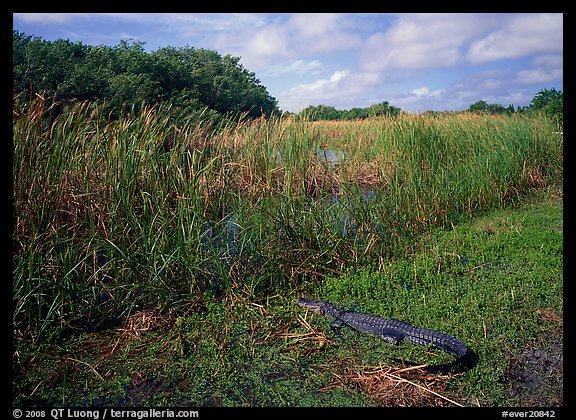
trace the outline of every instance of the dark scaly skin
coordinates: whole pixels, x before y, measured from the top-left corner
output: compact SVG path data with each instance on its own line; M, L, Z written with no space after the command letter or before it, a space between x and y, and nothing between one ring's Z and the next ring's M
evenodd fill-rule
M450 335L430 329L416 327L408 323L394 319L387 319L376 316L339 309L333 304L323 299L317 300L298 298L298 304L315 312L335 318L337 323L344 323L356 330L362 332L376 335L388 342L395 342L399 340L405 340L411 343L423 346L430 345L445 351L453 355L457 358L463 358L469 351L466 345L461 341Z

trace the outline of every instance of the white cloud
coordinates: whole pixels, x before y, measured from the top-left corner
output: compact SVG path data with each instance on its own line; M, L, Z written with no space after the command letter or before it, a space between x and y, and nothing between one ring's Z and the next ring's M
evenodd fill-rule
M235 30L221 32L213 40L213 47L242 57L242 62L246 67L258 70L270 65L277 65L278 61L284 61L313 54L357 48L361 43L361 37L355 33L355 26L348 21L352 17L344 14L336 14L323 13L319 14L298 14L267 16L261 20L259 25L247 25Z
M430 14L416 15L403 15L385 32L378 32L369 37L364 44L360 55L363 68L374 71L385 70L393 68L414 68L447 67L457 65L462 59L461 48L468 42L494 25L493 19L482 15L472 14Z
M182 33L183 36L189 36L207 31L214 32L243 30L247 28L259 28L267 25L267 15L262 14L244 13L169 13L160 15L164 24L168 25L166 29L170 29L174 31Z
M559 67L563 67L563 54L548 54L546 55L540 55L535 57L533 61L533 66Z
M538 56L534 59L530 68L518 72L516 82L520 84L538 84L563 82L563 57L560 55L544 55L542 56Z
M319 79L313 83L307 84L302 84L295 87L291 89L292 91L307 92L313 92L322 90L326 92L330 90L336 86L338 82L346 77L350 74L350 71L344 70L334 72L329 79Z
M79 13L13 13L13 20L19 20L25 23L31 23L54 24L62 24L67 23L71 21L77 17L85 14Z
M264 68L272 62L280 60L284 60L291 55L291 43L283 23L278 23L277 25L267 24L260 26L249 26L229 31L222 31L212 35L208 41L209 47L241 57L241 61L243 65L251 70L259 70Z
M234 31L223 31L213 35L209 42L209 48L214 48L220 51L241 57L241 63L252 71L257 70L263 70L271 63L286 59L294 54L291 42L288 34L281 23L280 25L268 25L259 28L253 27L249 27Z
M386 96L391 105L399 107L407 112L415 112L417 113L433 109L437 110L442 109L451 101L451 98L446 98L445 95L446 89L432 89L427 86L422 86L422 87L414 89L408 92L396 93L391 93Z
M102 21L108 21L112 20L135 24L153 25L162 31L175 33L182 37L187 37L209 32L212 33L226 31L237 31L249 28L253 30L264 26L272 22L266 14L242 13L83 13L70 14L72 18L81 16Z
M342 80L349 76L350 72L346 70L340 70L333 73L329 79L319 79L312 83L301 84L291 88L289 91L282 94L278 97L280 108L286 110L294 112L299 111L307 106L312 105L327 104L327 101L333 101L339 93L340 89L338 87Z
M62 24L72 23L81 19L94 21L101 20L116 20L135 23L160 23L171 14L132 13L13 13L14 20L19 20L26 23Z
M543 69L533 69L531 70L523 70L518 73L518 82L524 84L533 84L546 83L558 80L562 78L563 74L562 69L554 69L551 71L547 71Z
M514 82L516 75L514 71L506 69L501 69L497 70L488 70L481 72L471 73L463 77L448 88L446 92L448 96L457 97L462 104L464 108L477 101L482 100L488 100L488 98L505 95L517 88L517 84Z
M283 55L288 49L289 41L285 32L281 28L267 27L253 35L248 41L245 49L250 51L252 55L260 56Z
M430 98L426 97L421 101L414 101L426 109L451 109L455 110L466 109L472 104L480 100L484 100L489 103L496 103L506 106L510 104L523 106L528 105L538 90L542 88L551 86L562 87L562 79L551 80L555 67L549 66L550 73L546 73L545 63L559 64L557 57L550 57L549 62L540 58L534 60L530 68L518 71L510 69L488 70L476 73L471 73L454 82L443 91L438 101L429 101Z
M289 23L300 36L307 37L314 37L321 36L327 33L333 32L338 23L338 15L333 13L300 13L292 15Z
M482 38L472 43L466 57L473 63L481 63L496 60L521 57L539 53L557 53L563 50L563 14L520 14L512 16L506 24Z
M269 75L296 74L301 76L307 74L316 74L322 70L322 65L319 60L306 61L302 59L299 59L294 61L277 64L269 66L263 73Z
M287 24L287 28L294 36L294 41L297 45L299 50L310 52L322 52L354 48L358 47L361 43L360 37L352 32L344 30L347 25L348 16L343 14L323 13L306 13L302 14L293 14Z
M430 88L426 86L422 86L422 87L412 90L411 93L412 93L418 97L439 97L444 91L444 89L440 89L432 90Z

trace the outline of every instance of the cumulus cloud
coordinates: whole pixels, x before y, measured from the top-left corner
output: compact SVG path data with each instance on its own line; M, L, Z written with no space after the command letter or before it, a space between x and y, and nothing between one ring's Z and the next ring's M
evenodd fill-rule
M360 55L362 68L374 71L385 70L393 68L433 68L454 66L460 62L462 58L461 48L470 40L484 32L494 24L491 18L475 14L413 14L401 16L386 32L378 32L369 37L364 44Z
M563 14L554 14L543 13L539 14L520 14L511 16L509 21L502 27L473 42L470 46L467 55L468 60L473 63L481 63L496 60L521 57L539 53L557 53L563 51Z
M392 93L386 95L387 99L392 105L397 106L407 112L421 112L433 109L441 109L452 99L445 97L446 89L432 89L427 86L422 86L408 92Z
M269 16L265 14L249 13L168 13L166 14L153 15L159 16L165 26L164 29L179 33L183 36L192 36L198 33L211 32L234 31L241 31L248 28L260 28L267 25L269 21Z
M343 80L350 75L350 71L346 70L337 70L327 79L319 79L311 83L300 84L291 88L279 97L279 103L281 108L287 110L295 112L299 111L307 106L312 105L326 104L329 101L333 101L336 97L339 91L338 87Z
M284 60L291 55L291 44L288 35L281 25L275 26L269 25L259 28L245 28L234 31L222 31L213 35L209 41L209 47L241 57L241 61L244 66L253 70L260 70L272 62Z
M292 89L292 91L311 92L322 91L326 92L328 89L330 90L338 84L338 82L347 77L351 72L347 70L341 70L333 73L329 79L320 79L312 83L308 84L303 84L299 85Z
M25 23L57 24L62 24L67 23L80 16L85 15L81 13L13 13L13 20L19 20Z
M294 14L290 19L289 25L293 27L299 35L304 37L321 36L326 33L332 32L338 23L338 15L333 13L301 13L299 14Z
M267 75L271 75L273 76L287 74L296 74L301 76L308 74L316 74L320 72L323 68L321 61L317 60L306 61L302 59L299 59L294 61L286 62L269 66L263 73Z
M356 48L362 43L362 38L353 32L354 27L346 23L348 15L338 14L322 13L320 14L301 14L279 15L272 19L270 18L260 25L252 26L248 25L238 30L220 33L215 39L213 44L216 48L229 50L235 55L241 56L243 64L248 67L260 70L270 65L277 65L277 62L313 54Z
M524 85L534 84L557 83L563 81L563 59L562 55L544 55L535 57L530 67L526 69L519 71L517 75L517 82Z
M289 40L285 32L280 28L270 27L266 27L252 36L246 43L246 50L250 51L251 55L260 56L283 55L288 51L289 44Z
M439 97L444 91L444 89L438 89L432 90L428 87L426 86L422 86L422 87L412 90L411 93L412 93L418 97Z
M553 69L540 69L529 69L518 72L518 82L522 84L540 84L545 83L556 82L563 79L563 71L561 68Z
M522 70L505 69L489 70L467 74L446 87L440 98L441 100L434 103L425 98L421 101L415 101L425 109L450 110L466 109L476 101L483 100L489 103L496 103L506 106L510 104L523 106L529 104L534 95L542 88L553 86L562 87L562 76L554 73L562 70L557 68L543 64L541 59L535 59L530 68ZM559 63L554 58L550 58L549 63Z
M298 43L300 48L308 52L322 52L354 48L358 47L361 43L361 38L357 35L344 29L347 15L328 13L306 13L302 14L293 14L287 24L287 29L295 34L295 42Z
M394 69L443 68L469 64L474 65L497 60L522 57L537 54L554 54L561 53L563 49L563 14L413 14L401 15L387 30L374 33L365 40L359 55L362 68L373 71L385 71Z
M562 55L553 54L551 55L536 55L532 60L528 66L523 66L516 68L511 67L492 69L470 73L463 77L455 84L461 92L471 92L482 100L481 96L496 98L497 97L508 98L515 91L534 90L546 85L558 86L563 84L563 59Z

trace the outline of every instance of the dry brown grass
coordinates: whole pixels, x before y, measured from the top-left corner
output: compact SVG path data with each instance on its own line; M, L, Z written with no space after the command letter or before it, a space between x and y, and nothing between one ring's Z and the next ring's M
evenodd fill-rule
M368 394L376 404L384 406L464 406L463 402L457 401L458 397L451 396L448 390L451 377L428 374L423 370L427 365L404 368L388 366L368 367L361 367L357 369L348 369L344 374L342 379L351 385L359 388L361 392Z
M323 390L327 391L332 388L341 387L367 395L375 405L389 407L462 407L470 403L455 395L448 389L453 376L432 374L425 371L426 365L403 367L384 365L374 366L356 365L353 360L347 359L342 361L333 361L325 366L334 375L334 382Z
M138 336L144 332L155 330L159 328L164 328L174 324L174 311L168 310L163 311L156 308L150 308L137 311L125 319L122 326L116 329L131 335Z

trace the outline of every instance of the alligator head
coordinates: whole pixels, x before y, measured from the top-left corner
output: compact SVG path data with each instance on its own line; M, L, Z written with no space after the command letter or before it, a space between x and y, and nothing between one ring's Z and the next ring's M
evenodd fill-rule
M323 300L316 300L301 298L299 298L297 302L298 304L299 305L315 312L316 313L320 314L324 314L325 313L324 304L327 302Z

